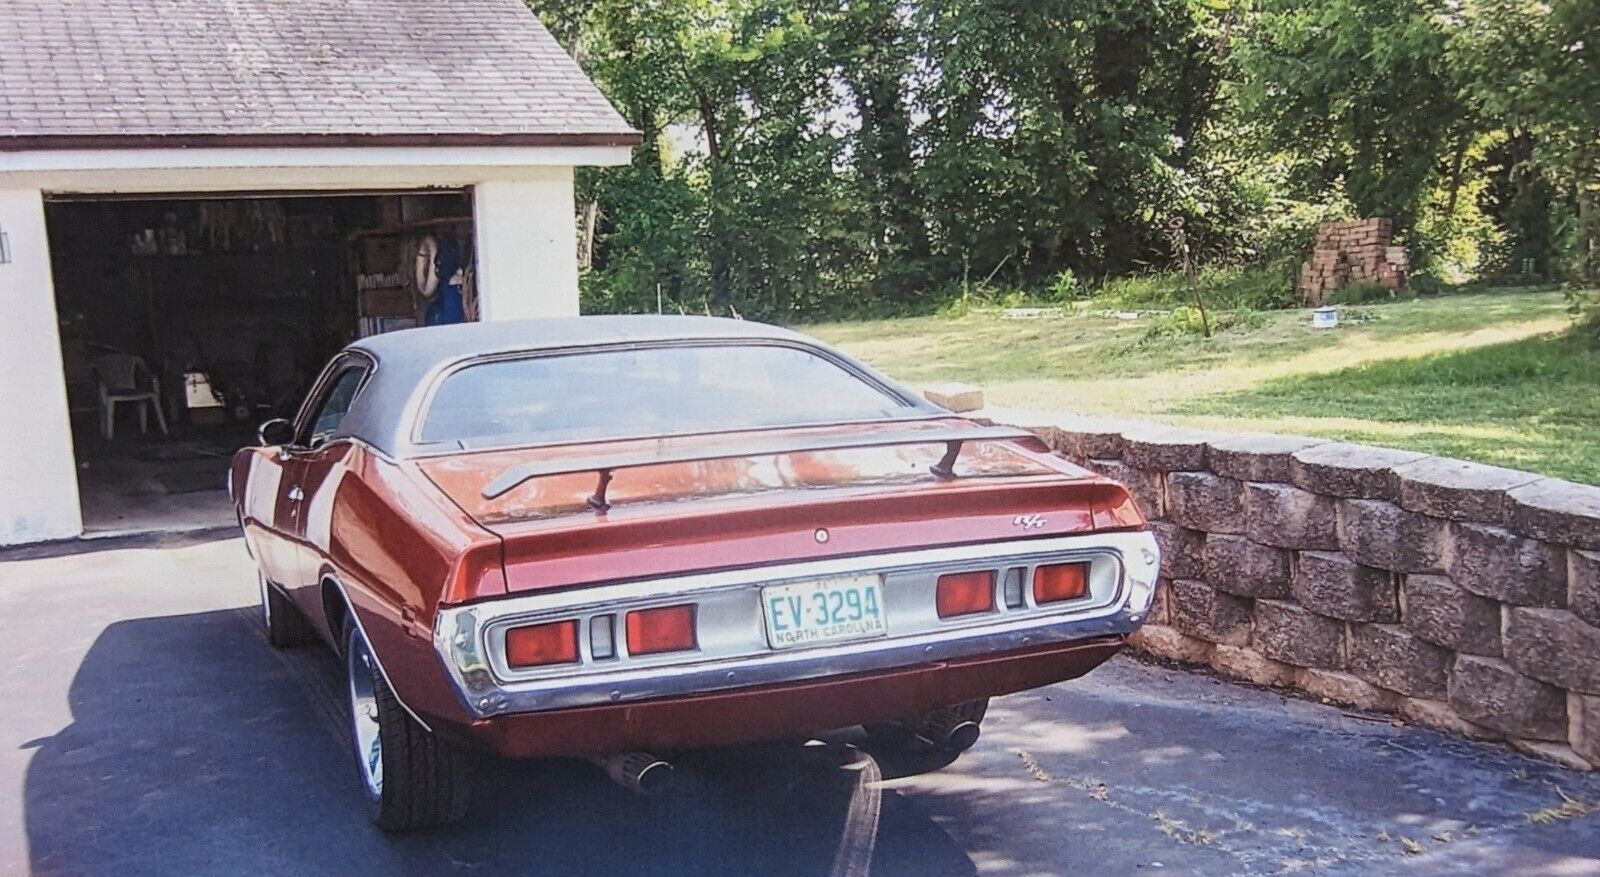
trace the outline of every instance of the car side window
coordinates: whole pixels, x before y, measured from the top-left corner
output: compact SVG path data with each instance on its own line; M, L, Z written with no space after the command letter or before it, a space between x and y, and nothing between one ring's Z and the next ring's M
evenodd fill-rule
M328 384L321 398L302 429L301 442L306 447L315 448L326 442L348 413L368 369L361 365L351 365L336 374Z

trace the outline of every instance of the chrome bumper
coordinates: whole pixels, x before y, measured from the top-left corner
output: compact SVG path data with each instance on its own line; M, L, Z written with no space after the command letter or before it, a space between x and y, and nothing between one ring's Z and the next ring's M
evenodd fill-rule
M1133 632L1143 623L1153 598L1159 567L1158 547L1149 532L1123 532L932 549L798 563L523 596L439 610L434 643L469 713L480 717L646 700L884 670ZM866 573L883 574L889 630L886 636L806 648L775 650L767 646L758 605L761 586ZM1008 607L999 599L994 613L941 621L932 610L931 583L942 572L992 568L1002 572L1041 563L1091 561L1090 594L1083 599L1057 605ZM596 660L589 654L589 620L636 609L687 601L701 604L701 647L693 652L637 658ZM581 618L581 663L528 671L508 668L500 642L506 627L564 618Z

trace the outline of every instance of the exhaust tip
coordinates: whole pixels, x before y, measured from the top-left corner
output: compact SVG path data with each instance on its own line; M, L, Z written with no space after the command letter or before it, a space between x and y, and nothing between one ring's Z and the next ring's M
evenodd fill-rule
M642 796L651 797L659 795L667 791L672 784L674 769L670 763L664 761L656 760L638 770L632 784L635 791Z
M665 792L672 784L674 770L672 764L645 752L631 752L593 760L600 766L608 777L622 787L641 796L654 796Z
M935 712L927 719L918 733L919 737L936 748L954 752L962 752L972 747L980 737L980 727L978 722L962 716L953 709L946 708Z
M945 747L955 751L964 751L975 745L980 736L980 728L978 723L969 720L965 720L958 723L948 731L945 740Z

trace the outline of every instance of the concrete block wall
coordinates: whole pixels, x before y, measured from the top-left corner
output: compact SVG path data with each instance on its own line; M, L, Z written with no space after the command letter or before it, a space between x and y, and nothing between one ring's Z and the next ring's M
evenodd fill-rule
M1401 715L1408 721L1483 739L1503 740L1525 751L1581 769L1600 768L1600 488L1412 452L1282 436L1214 434L1157 425L989 409L983 419L1026 427L1069 458L1129 485L1163 545L1163 582L1150 623L1135 639L1136 647L1163 657L1212 666L1222 673L1263 685L1293 687L1328 701Z

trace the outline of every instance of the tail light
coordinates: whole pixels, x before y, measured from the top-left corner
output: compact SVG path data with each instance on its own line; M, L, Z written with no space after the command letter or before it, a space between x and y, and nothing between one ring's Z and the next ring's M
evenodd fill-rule
M579 660L578 643L578 623L575 619L529 626L510 628L505 635L506 663L513 668L523 668L558 664L575 663Z
M694 603L627 612L625 623L628 651L632 656L693 650L697 645L696 622L696 608Z
M1040 566L1035 569L1033 580L1033 594L1035 603L1040 605L1082 598L1088 591L1088 572L1089 566L1086 562L1073 564Z
M994 590L995 574L991 571L945 574L937 579L936 604L938 617L945 618L989 612L994 609Z

